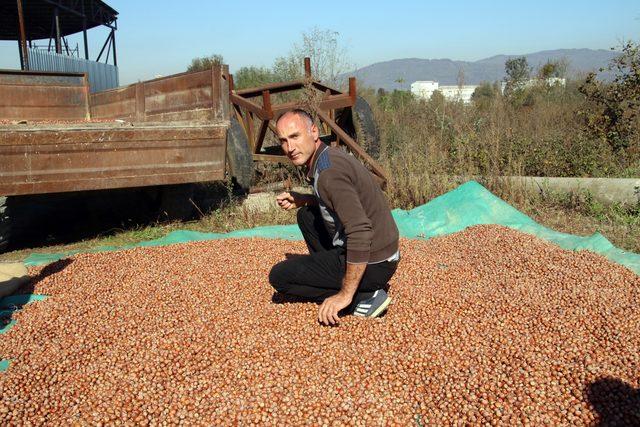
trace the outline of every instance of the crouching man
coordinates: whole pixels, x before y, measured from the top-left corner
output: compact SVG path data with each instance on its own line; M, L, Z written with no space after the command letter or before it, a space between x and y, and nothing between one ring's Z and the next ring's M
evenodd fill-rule
M399 234L386 198L371 174L359 161L339 148L329 147L319 139L319 131L308 112L297 109L283 114L277 121L277 131L284 153L297 166L305 166L313 187L313 194L285 192L277 196L277 202L281 208L287 210L298 208L297 220L310 254L289 259L276 264L270 272L269 281L276 290L284 295L301 297L320 303L318 321L325 325L336 325L339 321L339 313L351 313L358 316L377 317L387 309L390 299L387 293L389 280L396 271L400 256L398 242Z

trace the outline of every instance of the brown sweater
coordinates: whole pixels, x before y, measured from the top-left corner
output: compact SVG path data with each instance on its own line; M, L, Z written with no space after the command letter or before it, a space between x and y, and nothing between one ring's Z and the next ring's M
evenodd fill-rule
M386 260L395 254L398 250L399 233L385 196L369 171L356 159L339 148L331 148L323 144L316 150L309 172L324 221L335 246L346 246L348 263L374 263Z

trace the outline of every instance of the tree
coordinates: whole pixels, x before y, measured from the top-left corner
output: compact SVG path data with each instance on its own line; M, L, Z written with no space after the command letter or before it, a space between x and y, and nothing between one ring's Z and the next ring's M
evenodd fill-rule
M488 82L483 82L475 89L471 97L472 101L482 108L489 106L497 96L497 91L495 86Z
M562 78L566 77L567 70L568 66L568 61L565 59L560 59L558 60L548 60L538 71L537 77L541 80L546 80L552 78Z
M612 60L608 66L599 71L613 71L615 76L612 82L607 83L597 80L597 75L593 72L587 75L585 82L580 86L579 90L586 98L588 102L587 109L581 113L586 121L587 128L595 135L608 142L612 149L617 153L629 147L631 138L638 136L640 120L640 45L630 41L622 46L622 54Z
M442 106L446 103L446 99L443 93L439 90L435 90L432 94L430 98L431 105L432 104L436 106Z
M270 68L250 66L240 68L234 75L234 84L236 89L242 89L260 86L277 81L275 73Z
M302 66L304 57L310 57L313 77L331 85L338 85L339 75L347 71L350 67L347 58L347 51L340 43L338 32L326 29L321 29L314 27L310 31L302 33L302 44L294 44L287 56L277 58L274 64L273 70L278 79L287 80L302 78L303 72Z
M300 79L304 76L303 65L304 56L298 57L297 55L289 54L288 56L282 57L277 57L273 66L273 72L277 79L277 80L282 81L296 80Z
M210 69L215 65L223 65L223 56L218 54L211 54L213 55L203 57L199 57L192 59L191 63L187 68L187 72L201 71L205 70Z
M531 70L528 64L526 57L522 56L523 57L511 58L505 62L505 71L506 75L505 80L506 84L505 91L507 95L511 94L520 89L523 89L526 83L529 79Z

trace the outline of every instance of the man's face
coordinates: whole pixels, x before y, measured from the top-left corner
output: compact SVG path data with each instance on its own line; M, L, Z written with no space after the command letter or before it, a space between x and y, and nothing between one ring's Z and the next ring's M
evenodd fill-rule
M315 124L309 124L305 117L297 114L285 114L277 123L277 130L282 149L285 155L291 160L294 165L299 166L303 165L310 161L315 151L317 142L319 137L319 132Z

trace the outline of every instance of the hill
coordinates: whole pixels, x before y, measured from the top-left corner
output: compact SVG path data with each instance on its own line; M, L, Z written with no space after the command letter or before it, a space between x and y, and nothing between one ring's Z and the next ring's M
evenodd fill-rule
M491 82L504 79L504 64L507 59L520 56L525 56L530 66L535 70L549 60L565 59L569 65L567 74L571 77L596 70L607 65L619 52L610 50L574 49L560 49L556 50L543 51L522 55L499 55L472 62L447 59L430 59L408 58L375 63L346 74L357 77L360 85L376 88L383 88L387 90L400 89L408 90L412 82L419 80L432 80L437 81L442 85L450 85L457 84L461 69L465 84L478 84L486 81ZM608 78L605 73L602 78Z

